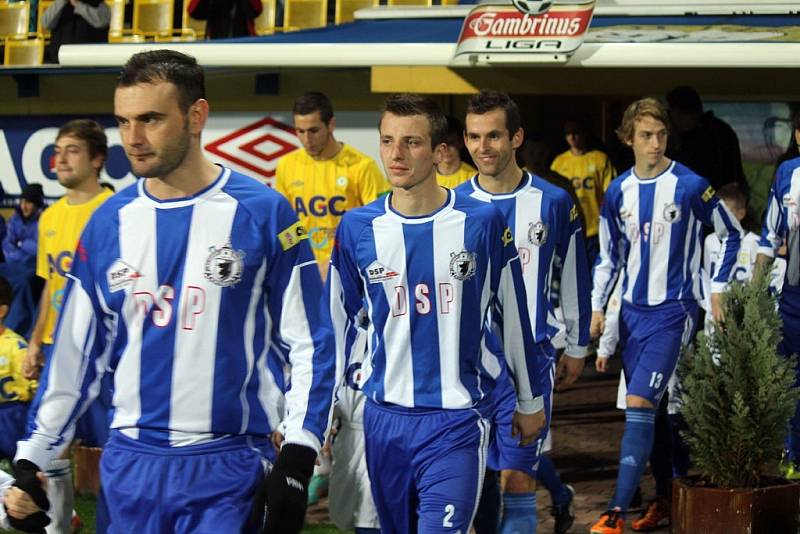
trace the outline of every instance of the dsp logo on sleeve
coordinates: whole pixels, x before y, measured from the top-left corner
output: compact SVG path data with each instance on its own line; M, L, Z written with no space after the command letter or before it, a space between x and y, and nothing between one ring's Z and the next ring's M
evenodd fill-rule
M708 186L706 190L704 192L701 197L704 202L707 202L711 200L715 194L715 190L712 186Z
M284 251L288 250L298 244L300 241L308 239L308 234L304 226L298 221L282 231L277 236L281 244Z

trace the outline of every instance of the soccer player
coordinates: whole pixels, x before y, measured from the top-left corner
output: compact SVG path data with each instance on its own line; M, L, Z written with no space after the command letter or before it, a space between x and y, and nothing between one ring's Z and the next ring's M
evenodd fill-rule
M166 49L134 54L122 69L115 92L114 107L124 149L139 180L101 205L85 227L76 250L49 368L49 378L30 438L19 443L15 465L16 484L39 503L47 501L34 475L67 444L75 418L97 393L98 385L107 372L114 378L114 412L110 436L101 459L101 475L110 531L167 532L259 532L265 495L267 504L266 532L297 532L303 527L307 484L329 420L334 368L333 340L320 278L304 230L284 198L257 181L213 164L202 155L201 135L210 111L204 88L204 72L192 57ZM268 436L281 417L275 399L282 395L266 365L268 347L277 346L291 366L292 386L286 394L287 411L285 439L276 461ZM271 473L264 479L264 462L274 460Z
M454 117L447 115L447 135L445 143L446 148L441 161L437 166L437 172L436 177L438 184L451 189L468 180L477 173L476 169L461 159L461 152L464 147L463 134L463 126L460 121Z
M556 157L551 166L553 170L571 180L576 194L580 201L580 208L583 213L586 227L585 240L589 265L593 266L599 250L599 226L600 208L603 196L616 172L606 154L598 150L589 150L586 127L579 121L573 120L565 122L564 133L569 149Z
M363 367L363 390L367 398L364 416L367 463L382 531L387 534L413 532L467 532L473 519L482 482L489 431L487 416L494 379L485 365L494 365L483 357L486 318L491 307L501 330L510 372L515 381L516 401L512 430L523 445L532 442L545 424L542 386L550 372L546 358L534 349L519 262L510 232L497 208L436 184L435 171L444 151L447 122L433 99L413 95L393 95L386 98L379 125L381 157L393 191L386 197L347 213L339 226L328 282L339 358L344 358L347 333L366 301L369 323L368 356Z
M57 318L62 308L64 292L74 253L81 232L92 214L112 193L99 186L99 177L107 156L107 138L101 126L93 120L77 119L64 124L56 134L55 161L57 179L66 190L65 195L42 213L39 220L36 274L45 280L39 305L39 311L32 333L23 369L27 378L38 378L42 367L51 354ZM69 531L73 515L73 487L69 457L66 450L65 455L46 466L48 478L48 491L52 504L50 511L51 523L47 531L58 533ZM78 421L75 434L89 446L102 447L107 438L108 412L110 405L110 393L105 387L98 399ZM30 410L31 417L35 415L40 399L37 395ZM47 384L46 372L42 379L42 390Z
M757 264L762 268L771 263L782 246L786 244L786 271L778 303L783 325L783 339L778 348L782 355L800 354L800 156L786 161L779 166L770 192L766 214L759 244ZM800 470L800 411L797 410L791 422L790 445L794 471ZM796 128L793 133L796 141L800 144L800 128ZM800 383L800 365L797 372L799 377L796 383Z
M669 123L666 110L655 99L645 98L632 103L626 110L618 134L621 141L632 147L636 165L613 181L605 195L600 222L600 258L594 268L594 286L592 292L592 336L599 336L605 327L603 310L620 272L623 276L622 301L619 323L623 363L627 384L625 431L622 438L616 491L608 509L591 529L592 534L614 534L623 532L625 514L638 485L653 443L655 412L683 348L690 341L697 318L697 289L695 281L699 272L702 224L712 226L722 242L721 259L712 277L711 312L716 321L723 321L720 297L731 276L741 240L741 227L705 180L681 164L665 157Z
M535 350L550 367L544 387L545 410L549 419L554 376L566 375L560 382L566 385L573 383L582 371L588 343L591 311L589 277L581 226L576 206L564 190L520 168L515 157L524 137L519 110L515 102L505 93L485 90L471 97L467 105L465 143L479 171L476 177L455 189L478 200L491 203L499 209L511 231L519 254L527 297L526 303L532 323ZM501 374L494 394L496 430L490 447L489 468L502 471L506 481L503 499L504 513L500 533L536 532L536 473L546 432L542 433L535 442L520 448L510 434L514 404L513 389L507 375ZM555 370L555 351L550 340L557 331L548 320L554 312L549 299L552 276L559 276L561 281L560 298L565 317L567 340L566 351ZM554 503L568 512L572 494L565 488ZM569 527L566 517L557 526L564 533Z
M336 228L343 214L350 209L368 204L387 191L388 185L374 160L347 144L337 141L334 136L336 120L331 102L325 94L310 91L296 100L293 109L294 128L303 147L284 156L279 160L276 172L275 189L289 200L301 222L308 231L308 239L324 280L326 278Z

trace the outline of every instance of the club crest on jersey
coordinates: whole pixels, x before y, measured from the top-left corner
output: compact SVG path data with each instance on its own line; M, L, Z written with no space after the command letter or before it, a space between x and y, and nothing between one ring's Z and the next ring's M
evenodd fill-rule
M210 253L205 262L204 277L218 286L225 287L234 285L240 281L242 276L244 263L243 261L245 254L243 250L235 251L228 243L219 248L210 245L209 249Z
M367 277L370 284L381 283L395 278L400 275L394 270L374 260L367 268Z
M134 285L136 280L142 276L135 268L118 258L106 272L108 286L110 292L115 292L130 286Z
M452 252L449 267L451 277L456 279L462 281L472 278L474 276L476 269L476 254L465 250L457 253Z
M528 242L536 246L540 247L545 244L548 234L548 226L541 221L537 221L536 223L529 223L528 236Z
M680 221L681 215L681 210L680 206L675 203L670 203L665 205L663 212L663 216L666 221L670 223L674 223Z

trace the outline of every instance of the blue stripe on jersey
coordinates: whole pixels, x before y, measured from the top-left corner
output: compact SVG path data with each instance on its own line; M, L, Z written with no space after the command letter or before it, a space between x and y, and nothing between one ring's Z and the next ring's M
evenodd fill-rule
M430 342L439 338L438 328L436 295L435 285L430 283L435 279L433 256L433 221L422 224L413 224L403 225L403 235L407 258L414 258L416 261L408 263L407 280L409 295L408 310L411 330L416 333L411 337L411 349L414 354L429 353L427 358L416 358L412 359L414 386L414 404L421 406L442 406L442 397L440 377L441 371L439 363L439 346ZM417 288L424 283L429 289L428 295L421 295L423 299L427 297L427 303L418 301L413 288Z
M649 272L650 262L650 243L654 236L651 226L656 183L638 183L639 208L638 212L639 230L638 244L641 254L639 277L636 279L633 290L633 297L637 302L643 299L647 299L650 274Z
M152 295L153 301L153 321L144 321L142 328L141 373L140 391L141 405L141 415L137 424L140 428L140 438L155 444L168 444L168 437L161 429L169 428L172 389L171 382L167 378L172 376L173 359L170 355L175 344L175 331L156 324L160 299L167 299L167 295ZM170 287L174 293L169 299L176 309L181 300L183 271L184 262L177 260L185 256L189 232L175 232L176 228L188 229L191 225L192 215L192 206L170 210L160 210L156 212L156 238L157 278L160 288Z

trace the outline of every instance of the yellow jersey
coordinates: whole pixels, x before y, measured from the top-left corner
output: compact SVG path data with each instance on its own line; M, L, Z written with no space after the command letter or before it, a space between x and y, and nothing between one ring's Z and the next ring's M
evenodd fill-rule
M307 229L309 242L317 262L326 265L330 259L336 229L342 216L347 210L368 204L389 190L389 185L374 160L348 145L343 143L337 155L326 161L317 161L310 157L302 147L280 158L276 170L275 189L288 199L303 226Z
M462 161L460 167L455 173L447 175L443 175L437 172L436 177L438 184L447 188L452 189L473 177L478 172L475 168L468 164Z
M24 338L7 327L0 336L0 404L8 402L27 402L31 401L36 391L37 381L25 379L22 368L28 345Z
M586 226L585 237L592 237L599 234L599 215L603 196L616 172L606 154L600 151L595 150L579 155L575 155L568 150L556 157L552 164L551 169L566 177L571 181L584 215Z
M90 201L77 205L69 205L65 196L60 199L42 213L39 222L36 274L47 281L47 296L50 304L46 319L42 341L49 344L53 343L53 337L57 319L57 315L61 308L66 281L66 274L70 271L74 251L82 231L95 209L114 193L103 187L101 192Z

